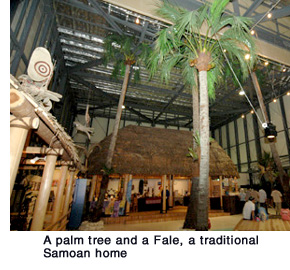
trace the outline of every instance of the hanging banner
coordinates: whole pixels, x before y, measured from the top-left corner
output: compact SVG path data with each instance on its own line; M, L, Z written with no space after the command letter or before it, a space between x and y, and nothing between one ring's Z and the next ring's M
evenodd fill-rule
M131 203L131 198L132 184L132 178L128 183L127 189L126 198L129 203Z

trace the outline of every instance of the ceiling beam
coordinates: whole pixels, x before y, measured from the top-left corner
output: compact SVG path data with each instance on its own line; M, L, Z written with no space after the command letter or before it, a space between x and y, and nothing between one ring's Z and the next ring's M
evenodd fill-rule
M122 30L115 22L101 7L98 2L99 1L89 0L88 0L88 4L89 3L97 10L101 13L101 14L106 20L118 33L118 34L122 35L124 34Z
M163 22L171 24L171 22L161 17L156 14L156 4L160 1L154 0L145 0L141 1L131 0L103 0L106 2L111 3L136 12ZM290 51L261 40L256 39L257 47L257 54L263 57L270 59L274 61L285 65L290 66ZM261 4L264 0L256 0L248 10L250 14L257 8L256 5ZM200 30L205 36L206 31Z
M171 99L163 108L162 110L157 116L154 120L155 123L159 118L167 109L176 99L182 92L184 90L185 86L186 85L182 85L178 91Z
M264 2L264 0L254 0L252 4L246 11L243 15L243 16L247 16L248 17Z
M99 88L89 82L88 82L80 77L76 75L70 75L71 78L76 81L84 85L90 89L91 90L95 91L102 96L114 102L118 103L118 98L117 98L112 95L105 92ZM129 107L127 107L128 110L139 116L149 122L152 123L152 120L134 109Z
M259 22L261 23L267 21L269 21L285 17L290 16L290 5L285 7L284 7L280 9L277 9L271 12L272 16L270 19L265 16L265 14L260 14L252 17L255 22L260 20L264 15L265 17Z
M76 65L72 67L68 67L68 71L71 73L73 73L78 72L87 68L90 68L95 67L103 63L103 59L95 59L91 61L86 62L88 63L80 64L76 64Z

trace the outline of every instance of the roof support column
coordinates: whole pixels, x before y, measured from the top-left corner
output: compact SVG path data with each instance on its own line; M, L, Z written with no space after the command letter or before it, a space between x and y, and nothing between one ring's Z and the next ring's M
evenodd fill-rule
M65 199L62 212L63 215L67 213L68 213L69 207L71 200L73 192L73 190L74 184L73 186L75 172L75 168L70 168L69 171L69 178L68 182L66 186L65 197ZM64 223L68 221L65 218L62 222L62 226L64 226Z
M19 165L21 159L22 153L27 137L28 132L30 129L34 129L38 128L39 124L39 118L25 117L21 118L17 118L11 114L10 119L10 196L11 196L13 189Z
M31 231L41 231L43 228L46 213L48 201L51 189L53 177L56 161L58 156L63 150L59 150L49 149L46 156L46 162L43 173L42 177L41 184L35 206L32 223L31 226Z
M170 175L169 182L169 208L173 208L174 204L173 195L174 179L174 176L172 175Z
M166 181L167 177L166 175L162 175L161 179L162 181L162 207L161 213L164 214L167 212L166 205Z
M52 215L51 224L53 224L59 220L60 214L61 204L63 200L63 193L65 186L67 177L68 167L68 163L63 163L62 167L61 168L61 173L60 178L58 182L57 191L55 201L53 205L53 211ZM53 227L52 230L56 230L59 226L59 223Z

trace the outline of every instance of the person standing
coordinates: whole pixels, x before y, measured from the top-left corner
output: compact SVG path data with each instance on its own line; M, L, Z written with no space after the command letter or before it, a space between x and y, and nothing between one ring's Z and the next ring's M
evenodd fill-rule
M246 199L246 193L245 193L243 188L241 188L240 191L239 195L240 203L240 211L242 212Z
M264 207L266 211L267 215L268 214L267 201L267 195L264 189L262 187L259 191L259 199L260 207Z
M273 201L275 204L276 215L280 215L281 207L282 200L282 196L281 192L274 188L274 189L271 194L271 196L273 199Z

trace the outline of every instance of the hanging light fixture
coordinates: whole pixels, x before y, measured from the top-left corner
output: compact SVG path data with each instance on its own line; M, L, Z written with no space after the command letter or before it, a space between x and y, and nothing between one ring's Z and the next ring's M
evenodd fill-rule
M274 142L274 141L277 136L276 126L271 123L267 123L266 127L264 128L265 132L265 136L268 140L270 142Z

